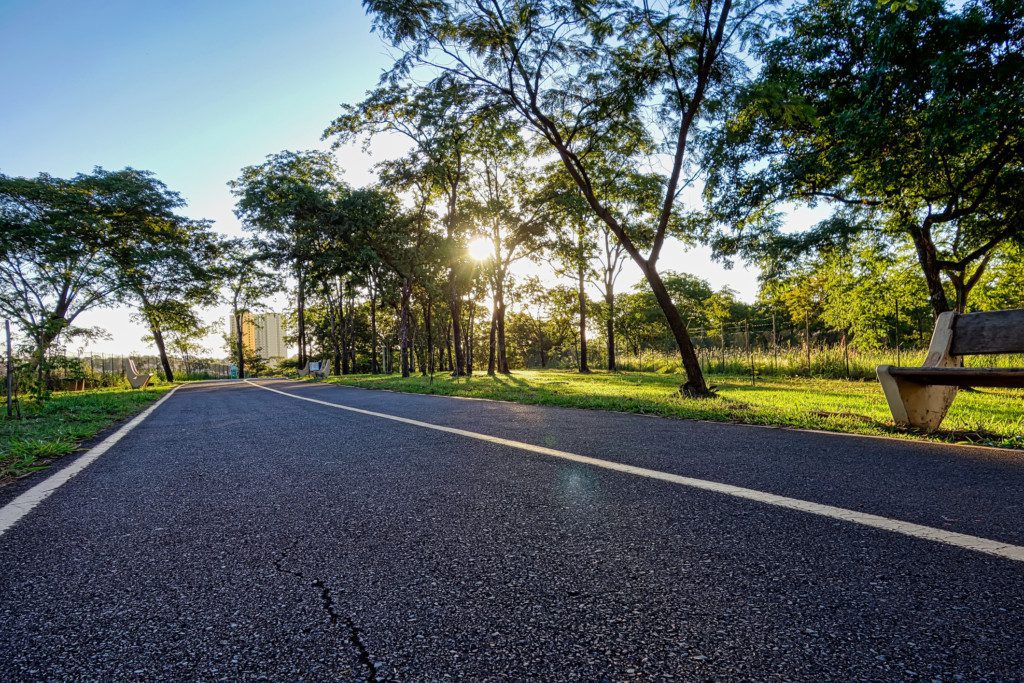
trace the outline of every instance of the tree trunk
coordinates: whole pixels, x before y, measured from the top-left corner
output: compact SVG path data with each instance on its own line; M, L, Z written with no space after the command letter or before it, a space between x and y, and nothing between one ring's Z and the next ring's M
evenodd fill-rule
M235 309L234 314L236 330L236 346L238 370L238 375L239 379L245 379L244 362L244 349L242 333L242 314Z
M453 362L452 345L452 338L453 330L451 321L449 321L446 331L447 368L448 370L453 372L455 367Z
M300 367L304 367L307 360L307 354L305 316L305 303L304 294L305 286L304 275L301 265L297 265L297 320L298 362Z
M348 349L350 335L350 323L345 309L344 284L339 289L339 313L341 317L341 374L346 375L350 374L349 356Z
M940 270L937 263L937 254L928 227L911 225L909 231L912 236L919 262L924 275L929 294L929 302L935 315L951 310L941 279Z
M332 370L335 375L341 374L341 346L338 333L337 312L332 298L329 293L327 296L328 302L328 310L330 323L332 350Z
M162 331L158 324L151 323L151 329L158 351L162 368L164 369L165 377L168 382L174 382L174 377L173 372L166 350Z
M455 270L453 266L449 271L449 303L451 314L452 335L454 348L454 376L461 376L466 375L466 360L462 340L463 333L461 319L462 301L457 292Z
M408 309L409 341L409 359L410 373L415 373L417 369L418 354L417 351L417 324L415 319L414 310L411 303Z
M349 282L346 286L348 294L348 303L347 312L349 331L349 351L350 357L349 364L351 373L356 373L356 337L355 326L354 303L354 289ZM342 299L342 304L344 307L344 299Z
M504 290L503 285L498 288L498 304L496 309L497 337L498 372L505 374L510 374L507 355L506 327L505 323L506 309L504 298Z
M488 364L487 375L494 376L496 372L496 340L497 318L497 302L495 296L494 303L494 310L493 308L490 324L489 335L488 358Z
M411 291L411 283L408 278L404 278L401 287L401 300L399 314L399 334L401 374L404 379L410 377L409 351L409 310Z
M167 353L164 339L161 327L158 320L151 310L148 302L144 296L142 300L144 314L148 323L156 345L161 364L168 382L174 382L173 371Z
M466 375L471 376L473 372L474 340L475 328L475 301L471 298L469 302L469 310L467 320L467 326L465 347L466 355Z
M498 371L502 374L509 375L510 371L507 352L506 327L506 309L503 303L497 313L497 332L498 364Z
M372 277L370 291L370 303L371 341L371 374L377 374L380 370L378 360L378 351L377 347L378 343L376 312L377 304L377 296L376 279Z
M432 303L428 296L425 305L425 321L426 334L428 371L432 376L435 370L434 347L432 319Z
M590 373L587 355L586 320L586 308L585 275L584 269L581 263L578 268L578 283L579 317L580 350L579 365L579 373Z
M680 388L684 395L694 397L705 397L709 394L698 359L682 318L660 276L654 268L644 264L642 269L665 316L680 353L687 380Z
M605 295L607 307L606 333L607 353L608 360L607 364L609 372L617 369L616 364L614 322L614 292L611 285L606 285L606 295Z

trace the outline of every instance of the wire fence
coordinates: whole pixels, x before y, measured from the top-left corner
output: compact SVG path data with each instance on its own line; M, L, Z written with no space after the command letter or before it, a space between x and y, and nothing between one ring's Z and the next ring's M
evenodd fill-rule
M79 391L92 388L127 386L126 371L129 359L133 361L137 372L152 374L161 380L166 380L166 375L158 356L106 354L84 352L79 354L52 353L46 361L43 373L47 391ZM187 360L171 359L170 364L175 380L189 380L226 378L230 376L230 365L215 359L196 358ZM38 386L38 376L36 368L25 359L15 358L15 384L22 393Z
M689 332L703 370L708 375L747 375L753 383L761 376L811 376L849 379L874 380L878 365L921 366L925 360L932 327L931 321L923 321L900 334L889 334L890 344L879 348L859 349L838 333L813 327L809 324L799 325L770 319L736 321L715 327L706 326L690 328ZM678 354L662 351L627 350L617 356L618 369L666 373L681 371ZM1002 354L1004 355L965 357L965 365L980 367L1024 367L1024 354Z

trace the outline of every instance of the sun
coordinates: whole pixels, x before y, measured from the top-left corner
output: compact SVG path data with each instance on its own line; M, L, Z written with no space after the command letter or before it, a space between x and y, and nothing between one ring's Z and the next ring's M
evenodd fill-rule
M479 237L470 241L467 247L467 251L471 258L477 261L485 261L491 258L493 246L490 241L485 238Z

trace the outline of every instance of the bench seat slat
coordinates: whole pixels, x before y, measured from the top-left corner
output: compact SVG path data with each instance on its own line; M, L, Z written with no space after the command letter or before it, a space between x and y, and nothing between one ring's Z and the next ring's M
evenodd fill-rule
M1024 368L964 368L958 367L946 368L924 367L894 367L889 369L891 375L917 384L930 385L955 386L963 388L983 386L987 387L1024 388Z
M980 355L1018 353L1024 352L1024 308L998 311L962 314L955 316L955 329L950 350L950 355Z

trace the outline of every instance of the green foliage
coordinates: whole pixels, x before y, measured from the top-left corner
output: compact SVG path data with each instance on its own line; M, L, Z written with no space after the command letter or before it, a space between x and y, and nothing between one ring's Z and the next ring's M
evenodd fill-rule
M966 309L970 293L1000 245L1024 239L1024 140L1020 136L1024 110L1024 10L1018 1L974 0L952 10L938 0L911 3L870 0L810 0L792 7L778 37L757 52L765 65L760 77L737 97L733 118L712 154L714 171L706 189L727 229L718 238L719 249L777 263L791 259L793 252L843 242L856 232L878 231L896 248L913 247L934 312ZM791 200L840 206L837 217L798 237L781 234L775 205Z

